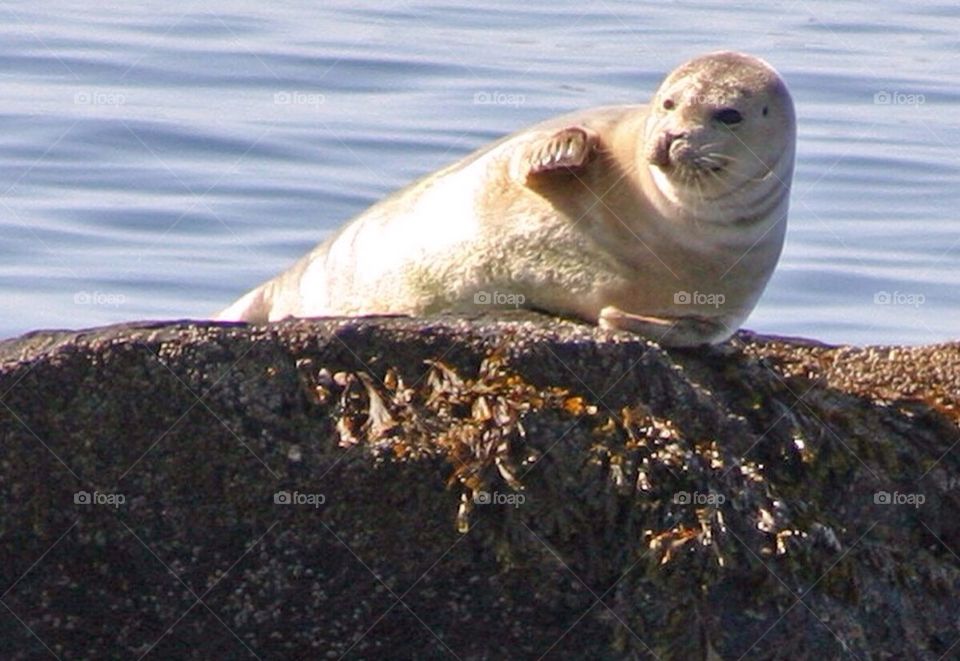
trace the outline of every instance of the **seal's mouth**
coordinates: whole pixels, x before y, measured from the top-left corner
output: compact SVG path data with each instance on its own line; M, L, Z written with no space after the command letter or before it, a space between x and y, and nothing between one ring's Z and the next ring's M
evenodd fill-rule
M670 176L685 180L693 178L710 178L718 181L733 159L715 150L719 145L714 143L695 147L688 138L688 134L684 132L679 133L664 131L652 144L648 157L649 162Z
M736 146L722 136L716 136L697 130L695 126L692 130L660 130L648 139L645 157L661 190L665 190L669 197L682 199L687 203L694 201L703 204L731 195L762 180L770 171L769 166L760 171L751 162L747 162L737 153Z

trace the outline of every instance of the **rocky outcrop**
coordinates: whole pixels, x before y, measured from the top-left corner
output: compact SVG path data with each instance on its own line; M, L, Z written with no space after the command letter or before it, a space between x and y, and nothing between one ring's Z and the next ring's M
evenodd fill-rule
M194 322L115 326L80 332L39 332L0 344L0 497L0 654L1 658L396 658L525 659L952 658L960 655L960 431L960 344L917 348L841 347L740 333L730 344L694 350L665 350L632 336L535 315L498 319L375 319L292 321L262 327Z

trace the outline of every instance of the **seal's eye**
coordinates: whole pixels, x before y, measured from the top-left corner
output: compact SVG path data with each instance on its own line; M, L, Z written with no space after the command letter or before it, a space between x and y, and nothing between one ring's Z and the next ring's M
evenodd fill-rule
M713 119L714 119L726 125L734 125L740 123L742 120L742 115L736 110L732 108L726 108L716 111L713 115Z
M662 106L665 110L673 110L675 107L675 102L671 99L668 98L663 101Z

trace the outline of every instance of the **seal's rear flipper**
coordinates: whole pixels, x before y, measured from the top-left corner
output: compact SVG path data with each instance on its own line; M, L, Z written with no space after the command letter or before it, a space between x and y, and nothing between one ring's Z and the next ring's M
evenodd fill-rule
M525 184L528 177L555 172L567 172L584 167L589 162L597 147L599 140L598 135L592 130L582 126L571 126L543 136L519 146L511 164L511 169L515 179Z
M214 321L242 321L254 323L267 323L269 315L269 309L264 300L265 287L261 286L249 292L228 307L214 316Z

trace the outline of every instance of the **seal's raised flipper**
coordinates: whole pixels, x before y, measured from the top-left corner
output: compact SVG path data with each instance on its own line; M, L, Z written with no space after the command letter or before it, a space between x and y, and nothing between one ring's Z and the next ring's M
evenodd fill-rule
M602 328L624 330L636 333L669 346L695 346L709 343L711 338L728 336L730 332L722 323L699 316L692 315L667 318L629 314L613 306L607 306L600 311L598 325Z
M599 141L597 133L583 126L571 126L552 133L546 134L520 146L513 158L511 169L515 179L520 182L525 183L529 177L552 172L573 170L584 167L590 160L597 148Z

